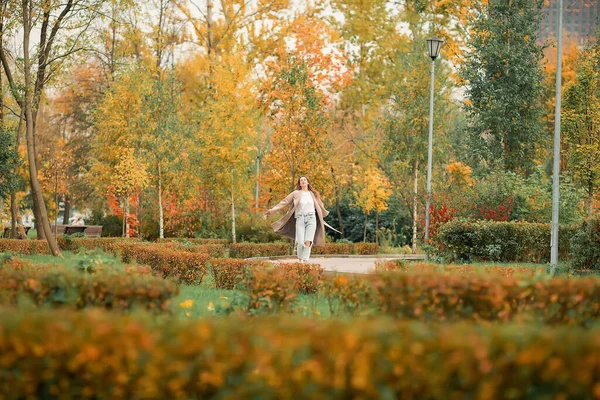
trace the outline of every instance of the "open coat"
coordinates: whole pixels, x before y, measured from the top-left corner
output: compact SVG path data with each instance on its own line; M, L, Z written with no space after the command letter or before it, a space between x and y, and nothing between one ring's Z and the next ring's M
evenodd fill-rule
M294 239L295 239L296 227L296 219L294 214L300 200L302 191L300 190L296 190L291 193L277 205L269 210L270 214L287 207L291 207L289 211L280 219L271 225L277 234ZM313 244L317 246L321 246L325 244L325 224L324 219L329 213L324 207L323 202L319 199L316 198L312 192L310 192L313 197L317 216L317 227L314 239Z

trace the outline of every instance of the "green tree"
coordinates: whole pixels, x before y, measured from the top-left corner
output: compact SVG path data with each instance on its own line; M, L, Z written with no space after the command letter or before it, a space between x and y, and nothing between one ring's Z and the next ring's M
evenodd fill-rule
M508 170L529 174L535 164L535 149L542 144L541 98L543 90L543 46L536 42L542 16L543 0L504 0L489 2L471 23L471 48L465 55L465 59L460 68L460 75L467 86L465 108L469 119L468 133L473 151L473 164L482 163L489 166L499 165Z
M594 197L600 184L600 66L598 62L600 55L600 44L596 42L588 42L581 52L576 63L576 80L567 85L564 96L564 103L562 111L563 127L565 138L568 170L573 177L575 182L585 190L588 200L588 217L592 217Z
M431 59L425 56L426 42L425 37L418 37L413 43L413 51L398 55L396 61L397 75L391 86L393 93L381 119L381 125L383 132L383 143L380 162L394 186L403 198L408 209L412 209L413 223L413 251L416 251L417 231L419 216L418 204L421 200L419 193L419 176L427 160L429 116L430 77ZM447 69L440 61L436 61L437 72L434 105L435 130L434 145L437 154L443 153L445 136L449 128L450 121L448 117L450 89ZM412 193L401 188L411 187ZM440 156L433 159L439 160Z

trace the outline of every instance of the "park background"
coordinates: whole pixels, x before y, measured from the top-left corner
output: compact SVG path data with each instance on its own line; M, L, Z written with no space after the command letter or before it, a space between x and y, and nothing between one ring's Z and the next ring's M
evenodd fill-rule
M35 21L28 44L35 54L30 60L33 153L39 189L47 210L35 219L68 224L76 212L84 215L87 225L102 225L104 236L179 237L220 237L238 241L268 242L276 239L261 214L291 191L299 176L306 175L321 193L331 213L328 222L343 233L328 232L333 240L380 242L389 247L418 247L425 219L425 187L430 83L426 41L433 33L446 40L436 64L431 222L432 237L440 224L459 217L499 221L550 222L551 213L552 144L556 50L552 18L556 21L556 2L522 1L504 4L473 1L440 2L338 1L212 1L201 3L163 0L144 4L129 1L83 2L69 10L51 41L43 38L43 27ZM593 1L568 3L563 74L564 92L560 223L575 224L594 215L600 160L598 129L598 45L594 37L597 6ZM27 164L24 61L17 3L5 2L2 51L10 76L2 74L2 220L7 227L23 213L39 212ZM58 5L51 5L46 14L57 18ZM35 47L45 40L45 53ZM43 229L36 229L39 239L46 236Z

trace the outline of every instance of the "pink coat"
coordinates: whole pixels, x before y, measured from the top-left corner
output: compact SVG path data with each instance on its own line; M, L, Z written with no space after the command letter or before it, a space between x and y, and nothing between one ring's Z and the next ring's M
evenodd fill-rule
M294 239L295 239L296 223L296 219L294 215L296 207L298 206L301 196L301 190L296 190L291 193L277 205L268 211L271 213L278 211L286 207L291 206L291 209L280 219L271 225L277 234ZM321 246L325 244L325 224L324 219L329 213L324 207L323 202L319 199L316 198L312 192L310 192L313 197L314 202L317 215L317 227L313 243L317 246Z

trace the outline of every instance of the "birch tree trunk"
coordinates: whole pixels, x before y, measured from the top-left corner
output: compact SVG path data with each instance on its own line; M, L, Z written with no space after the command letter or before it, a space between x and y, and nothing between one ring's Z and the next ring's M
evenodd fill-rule
M159 238L164 238L164 216L162 198L162 176L161 165L159 161L158 166L158 195L159 217Z
M231 203L232 223L232 243L237 243L236 240L236 224L235 211L235 207L233 191L233 187L232 186L231 197Z
M129 196L127 195L125 199L124 219L125 227L125 237L128 238L130 237L129 232L129 223L128 219L130 207L129 202Z
M418 196L418 167L419 163L418 159L415 161L413 173L414 178L413 207L413 226L412 249L412 253L415 254L417 245L417 232L418 210L417 206Z

